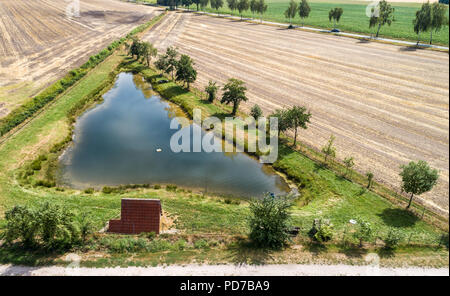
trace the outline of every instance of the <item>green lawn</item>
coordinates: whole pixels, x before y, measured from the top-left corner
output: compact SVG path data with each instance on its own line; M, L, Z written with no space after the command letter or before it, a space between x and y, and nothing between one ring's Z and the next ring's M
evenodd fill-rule
M341 1L331 0L309 0L311 10L310 17L305 20L305 26L310 26L329 29L334 25L328 19L328 13L332 8L337 7L343 8L344 12L338 26L339 29L348 32L353 32L369 34L376 33L376 28L369 28L369 18L365 15L366 8L369 2L353 1L345 0ZM419 9L421 4L413 3L391 3L395 10L395 16L396 20L390 27L386 25L380 29L380 37L384 37L417 41L417 35L414 31L412 22L415 17L415 13ZM289 22L284 16L284 12L288 6L289 0L265 0L269 7L263 18L264 20L280 22ZM433 44L449 45L449 27L445 26L440 32L433 34ZM421 35L421 40L427 44L429 41L429 33ZM218 11L221 13L230 13L225 1L224 7ZM302 24L298 15L293 22L295 24ZM246 17L252 17L250 10L242 14ZM208 6L207 11L216 12ZM195 4L190 7L196 9ZM237 15L238 11L233 13Z

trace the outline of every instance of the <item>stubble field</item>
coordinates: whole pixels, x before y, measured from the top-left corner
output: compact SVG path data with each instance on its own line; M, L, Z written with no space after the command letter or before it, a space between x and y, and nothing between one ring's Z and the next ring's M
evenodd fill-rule
M449 108L449 60L448 53L420 50L377 43L368 43L353 39L236 21L187 13L175 12L170 14L144 38L154 43L160 51L171 45L177 46L182 53L189 54L195 61L199 74L195 86L203 89L210 79L219 81L221 85L229 78L233 77L246 81L249 101L241 107L247 110L254 104L259 104L266 114L278 108L296 105L306 105L314 115L308 129L300 132L301 139L307 144L318 149L324 145L332 133L336 136L337 156L341 159L352 155L356 161L356 167L360 172L372 171L378 180L399 190L399 166L413 160L424 159L440 171L440 180L433 191L423 196L427 203L448 212Z
M160 12L158 8L110 0L80 0L80 17L67 17L66 8L70 2L54 0L35 0L31 1L17 0L1 0L0 5L0 118L51 83L60 78L68 71L86 62L90 55L96 54L109 43L126 34L133 28Z

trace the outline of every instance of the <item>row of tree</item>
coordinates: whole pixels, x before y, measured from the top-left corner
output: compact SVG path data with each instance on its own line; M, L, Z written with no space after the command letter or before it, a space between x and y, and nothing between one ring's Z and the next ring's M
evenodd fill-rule
M430 31L430 44L432 44L432 40L433 32L437 32L444 26L448 25L448 19L446 15L447 7L443 4L436 2L432 4L428 2L422 4L421 9L416 12L416 17L413 22L414 27L414 31L418 34L418 38L417 45L420 40L420 33Z
M177 49L173 47L167 47L165 54L160 55L158 59L155 62L155 67L162 72L171 75L172 79L183 82L183 86L185 86L189 89L191 83L195 82L197 76L197 72L194 67L194 62L188 55L182 54L180 55Z

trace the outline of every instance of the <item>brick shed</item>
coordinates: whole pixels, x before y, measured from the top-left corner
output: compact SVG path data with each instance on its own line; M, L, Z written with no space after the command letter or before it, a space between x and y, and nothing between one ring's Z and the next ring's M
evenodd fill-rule
M142 232L154 232L159 235L160 227L160 219L162 212L161 202L157 199L135 199L125 198L121 200L121 220L110 220L108 232L127 234L138 234Z

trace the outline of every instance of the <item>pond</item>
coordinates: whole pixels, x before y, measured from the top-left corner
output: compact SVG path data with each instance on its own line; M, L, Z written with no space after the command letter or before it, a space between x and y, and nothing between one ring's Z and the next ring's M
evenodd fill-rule
M173 184L184 188L240 197L258 197L269 191L278 194L288 193L289 188L284 180L269 166L262 164L257 160L244 153L204 152L172 152L170 148L170 139L177 129L170 129L170 122L176 117L185 117L184 113L175 105L161 98L153 92L149 83L145 82L141 76L128 73L120 73L113 88L103 96L104 101L86 112L78 119L75 127L73 144L60 157L61 173L61 182L75 188L101 187L128 184Z

